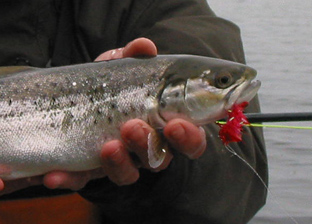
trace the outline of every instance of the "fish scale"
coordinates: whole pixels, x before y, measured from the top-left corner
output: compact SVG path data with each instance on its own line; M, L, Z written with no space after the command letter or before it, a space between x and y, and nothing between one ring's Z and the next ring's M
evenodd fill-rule
M167 121L175 117L189 117L193 123L202 123L202 117L191 117L193 109L196 114L208 118L207 123L224 115L222 110L230 92L235 92L231 87L237 85L234 81L244 79L247 84L255 75L252 69L244 65L226 61L204 57L185 55L165 55L149 58L132 58L43 69L24 67L6 67L0 70L0 177L4 179L15 179L43 174L54 170L79 171L95 169L100 166L100 150L104 143L112 139L119 138L119 128L126 121L133 118L139 118L149 123L159 135L151 135L149 143L149 159L152 167L157 167L162 161L165 151L155 143L160 140L159 131ZM212 113L206 113L207 105L195 105L206 103L202 100L197 101L197 94L190 100L183 94L169 94L179 88L179 92L183 93L187 89L194 91L188 84L190 79L204 82L204 86L214 82L215 74L206 71L220 71L225 69L229 70L229 74L233 75L233 82L228 85L228 89L215 87L220 90L217 94L224 94L220 97L220 108ZM210 91L206 94L216 94L216 90ZM160 101L165 102L162 107L158 105ZM174 108L179 104L179 112ZM188 101L191 105L185 105Z

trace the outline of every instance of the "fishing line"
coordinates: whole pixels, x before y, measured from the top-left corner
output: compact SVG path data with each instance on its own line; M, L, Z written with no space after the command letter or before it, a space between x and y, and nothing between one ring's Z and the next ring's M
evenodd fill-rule
M257 177L263 185L267 191L269 196L270 196L273 201L286 216L296 224L300 224L295 220L296 219L289 214L289 213L280 203L263 179L255 169L254 167L253 167L244 159L237 153L236 152L233 148L228 145L224 145L227 150L232 154L242 161L244 164L248 166L248 168L252 170L253 172Z
M233 148L228 145L225 145L225 147L228 151L241 160L244 164L248 166L258 178L263 185L267 191L269 195L277 206L285 213L288 218L292 220L295 224L299 224L289 213L279 202L273 193L269 188L268 186L263 179L255 169L254 167L253 167L244 159L237 153L236 152Z

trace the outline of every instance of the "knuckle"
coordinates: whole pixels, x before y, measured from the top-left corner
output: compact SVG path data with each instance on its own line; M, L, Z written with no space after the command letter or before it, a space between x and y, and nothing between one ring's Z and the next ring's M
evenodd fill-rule
M119 175L116 177L111 178L112 181L119 186L129 185L134 183L139 179L139 175L138 172L132 172L130 173Z
M120 166L125 163L126 158L121 151L122 150L116 150L116 151L110 154L108 158L111 164L111 165L116 166Z
M131 145L131 144L139 146L143 144L147 138L147 136L150 131L147 124L146 124L142 121L138 119L134 119L134 120L129 121L123 125L123 126L121 130L121 135L124 141L129 144Z

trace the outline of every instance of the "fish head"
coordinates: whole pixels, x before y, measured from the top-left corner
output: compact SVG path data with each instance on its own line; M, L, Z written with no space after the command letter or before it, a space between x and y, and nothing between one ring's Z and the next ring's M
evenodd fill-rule
M198 56L187 59L186 57L172 65L166 72L164 76L165 83L163 90L159 96L159 115L166 121L179 117L189 120L196 124L200 125L209 123L225 117L228 110L235 104L250 101L256 94L261 85L260 81L252 81L256 76L256 70L246 65L224 60L204 57L196 57Z

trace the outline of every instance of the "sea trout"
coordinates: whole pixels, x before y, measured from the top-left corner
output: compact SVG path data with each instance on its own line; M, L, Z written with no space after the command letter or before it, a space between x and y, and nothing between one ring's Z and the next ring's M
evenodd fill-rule
M208 124L224 117L226 113L234 104L250 100L254 97L260 86L260 81L252 81L256 75L256 71L245 65L213 58L187 55L161 55L156 57L146 58L130 58L43 69L28 67L0 67L0 178L6 180L41 175L53 170L74 171L92 170L100 166L100 151L103 144L109 140L119 138L119 128L126 121L133 118L139 118L149 123L156 130L150 134L148 149L150 164L153 168L160 165L163 159L164 150L159 142L161 130L169 120L180 117L188 120L197 125Z

